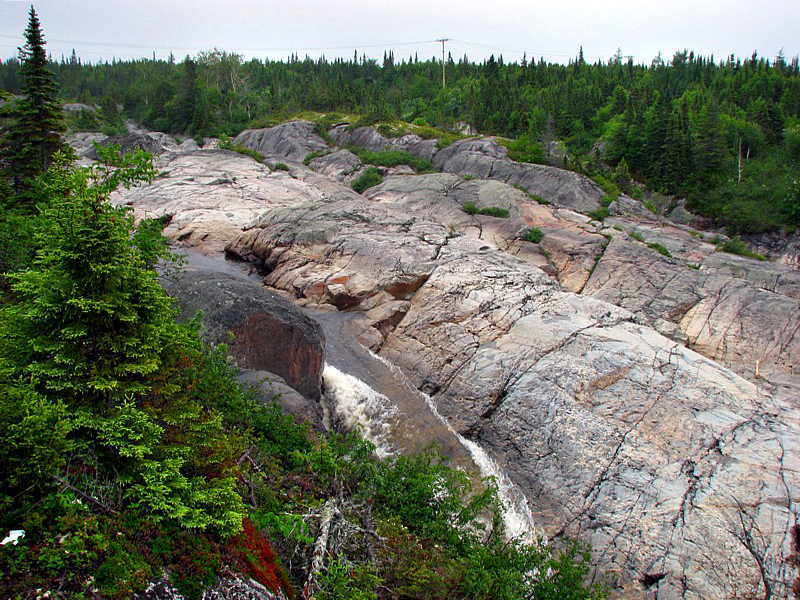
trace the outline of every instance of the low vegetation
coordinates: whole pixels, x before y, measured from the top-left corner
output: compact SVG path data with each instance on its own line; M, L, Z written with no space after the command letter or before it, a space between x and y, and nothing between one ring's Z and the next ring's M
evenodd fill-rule
M719 251L738 255L763 261L767 260L764 255L757 253L750 249L740 236L734 236L733 238L714 242L718 244L716 249Z
M433 164L428 160L417 157L404 150L396 150L372 151L356 146L349 146L348 149L359 157L362 163L390 168L402 165L406 165L412 168L416 173L429 173L435 171Z
M232 138L225 134L221 134L216 145L219 149L230 150L249 157L259 162L264 162L264 156L260 153L246 146L240 142L234 142Z
M352 189L359 193L363 193L364 191L381 183L383 179L379 171L374 167L369 167L351 183Z
M505 208L493 206L489 207L479 208L474 202L468 202L463 205L462 210L466 213L472 215L481 215L499 218L508 218L510 214L509 210Z
M559 547L506 539L496 483L449 467L445 458L433 448L419 454L378 459L373 446L355 434L322 436L282 413L276 402L264 404L253 390L237 384L223 347L205 348L199 340L199 320L180 326L153 269L170 255L155 221L136 227L130 210L106 201L113 188L146 182L156 175L151 163L141 152L121 157L100 149L101 163L93 168L74 168L63 153L35 187L42 213L0 211L0 234L32 218L34 235L21 238L28 252L4 257L4 287L0 315L0 528L25 530L18 543L0 546L0 594L4 597L132 597L165 571L183 596L196 599L224 573L240 572L289 597L399 599L502 598L603 598L604 587L583 585L589 573L589 549L571 541Z
M524 234L521 239L525 241L537 244L543 239L544 233L540 229L535 227L531 227Z

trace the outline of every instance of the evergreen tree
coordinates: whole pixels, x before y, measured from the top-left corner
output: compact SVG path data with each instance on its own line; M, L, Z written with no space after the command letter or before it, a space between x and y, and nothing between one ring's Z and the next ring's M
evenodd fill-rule
M28 191L33 179L47 169L52 162L54 154L64 147L59 136L65 129L62 110L56 99L57 88L53 74L48 68L44 37L35 10L31 6L28 26L25 32L26 44L20 51L22 85L21 90L23 97L4 111L14 120L2 140L2 155L5 175L11 179L15 193ZM23 202L31 202L30 198L23 198Z

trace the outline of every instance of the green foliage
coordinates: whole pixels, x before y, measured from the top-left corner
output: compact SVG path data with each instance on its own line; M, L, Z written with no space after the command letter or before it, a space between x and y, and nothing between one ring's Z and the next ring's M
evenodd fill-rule
M634 230L632 230L628 232L629 237L635 240L640 242L644 242L644 237L638 232Z
M159 286L155 272L146 268L146 260L158 255L156 250L143 255L131 234L134 225L129 210L112 206L105 198L115 187L153 178L156 171L141 152L118 158L111 149L100 154L107 162L88 168L72 168L64 157L59 157L43 183L51 204L43 211L44 226L37 236L39 249L32 268L11 276L15 302L0 310L0 372L6 388L15 389L21 408L5 406L1 412L13 436L13 420L25 417L24 407L41 395L51 408L43 414L39 429L52 422L55 446L70 449L71 468L91 474L92 485L104 488L117 509L126 508L155 522L166 519L189 527L234 532L241 526L242 510L230 457L238 450L238 438L223 435L221 418L184 393L186 368L203 360L196 334L175 323L170 300ZM48 481L71 479L80 487L86 483L83 475L58 475L58 467L66 457L54 458ZM47 457L35 455L9 478L36 472Z
M647 243L648 247L654 250L667 257L673 257L669 251L666 247L659 243Z
M722 241L717 247L717 251L725 252L756 259L762 261L766 261L766 257L751 250L740 236L734 236L733 238Z
M604 196L600 198L599 202L602 208L608 208L612 203L616 201L616 197L615 197L611 195L604 195Z
M586 215L593 219L601 222L610 216L610 212L608 208L603 206L593 211L588 212Z
M533 163L545 163L545 154L540 145L532 140L529 135L524 135L512 141L501 141L508 149L508 157L513 160L518 162Z
M221 149L233 151L251 158L259 162L264 162L264 156L257 151L249 148L240 142L236 144L227 134L223 134L218 138L217 147Z
M468 202L463 205L462 210L466 213L472 215L482 215L500 218L508 218L510 214L509 210L501 207L491 207L479 208L472 202Z
M363 163L378 166L391 167L395 167L399 165L407 165L414 169L417 173L426 173L434 171L433 164L428 160L419 158L404 150L387 150L375 152L354 146L348 147Z
M536 244L540 242L544 236L544 233L539 229L535 227L530 227L525 233L522 237L523 240Z
M26 44L20 51L21 64L19 71L22 81L21 91L22 97L2 107L3 116L10 117L11 123L2 133L0 140L0 164L3 168L2 176L10 178L18 201L32 209L33 200L24 193L29 191L34 179L49 167L55 154L64 148L60 134L65 131L63 113L56 97L57 87L53 73L49 71L44 38L36 12L32 5L29 12L29 21L25 34ZM3 199L3 205L9 206L8 199Z
M304 159L303 162L306 166L310 165L311 161L317 158L328 155L334 151L333 149L328 149L324 150L314 151L307 154Z
M289 170L289 166L282 162L278 162L274 164L274 170L290 171Z
M539 195L530 193L529 189L525 186L518 184L514 184L514 187L525 193L530 198L539 204L544 205L549 205L550 201Z
M381 183L383 179L378 170L373 167L369 167L357 178L351 183L351 188L358 193L362 193L367 189Z
M379 596L374 590L383 582L375 573L375 568L369 564L349 565L340 557L331 561L321 579L321 600L377 600Z

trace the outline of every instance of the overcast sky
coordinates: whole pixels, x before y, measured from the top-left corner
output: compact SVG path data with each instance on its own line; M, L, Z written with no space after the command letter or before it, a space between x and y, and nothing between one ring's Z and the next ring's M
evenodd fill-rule
M474 61L501 54L509 61L521 60L522 53L553 62L567 62L582 47L587 61L606 60L620 48L623 55L632 55L636 62L649 63L660 51L665 59L685 48L718 60L732 54L745 58L755 51L772 60L782 48L788 60L800 52L800 0L674 0L655 2L644 0L481 0L392 0L228 0L216 2L200 0L41 0L33 2L45 33L48 51L57 59L74 49L82 59L93 62L122 58L166 56L172 51L178 59L213 47L260 58L285 59L291 52L316 57L352 56L354 52L381 59L385 50L392 49L397 60L417 53L421 59L441 54L438 38L448 37L447 49L457 59L466 54ZM26 26L30 0L0 0L0 58L15 56Z

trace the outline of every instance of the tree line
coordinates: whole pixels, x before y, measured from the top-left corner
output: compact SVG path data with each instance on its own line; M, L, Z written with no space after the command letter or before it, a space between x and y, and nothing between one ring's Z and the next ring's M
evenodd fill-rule
M103 126L121 128L121 113L153 130L191 136L234 135L245 128L267 125L302 111L320 111L371 117L371 121L405 121L447 128L466 122L480 132L516 138L529 146L529 156L543 160L553 142L565 144L568 167L592 175L607 175L622 162L622 170L652 190L689 198L692 208L741 233L800 226L798 166L800 159L800 70L797 57L789 61L781 54L771 60L754 54L744 59L730 56L721 61L680 50L667 61L658 56L649 65L637 64L618 53L607 61L587 63L581 53L566 65L531 59L509 63L493 56L481 63L449 57L445 64L448 86L441 86L441 62L410 57L398 61L390 51L381 62L355 54L351 59L244 60L239 54L214 49L183 60L115 60L96 64L84 63L74 53L50 64L60 86L61 99L100 106L99 115L82 115L84 128ZM0 65L0 87L12 93L20 93L20 61L11 58Z

